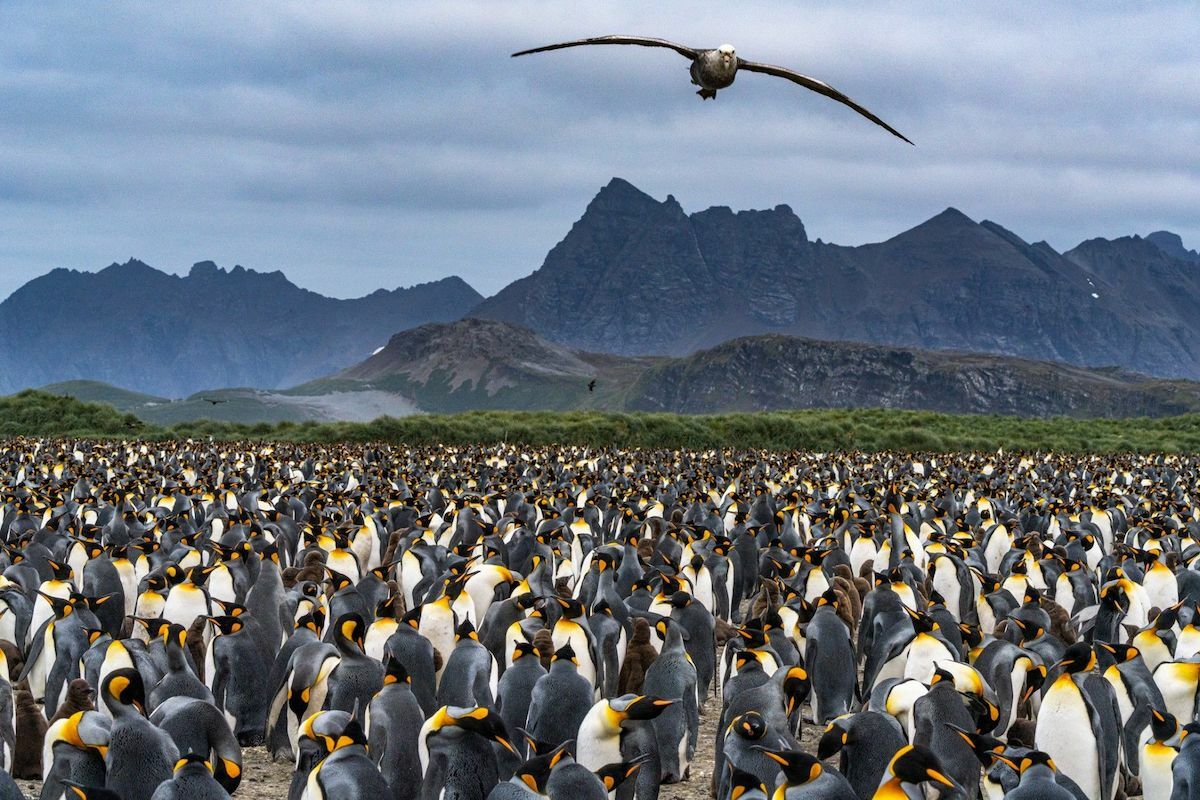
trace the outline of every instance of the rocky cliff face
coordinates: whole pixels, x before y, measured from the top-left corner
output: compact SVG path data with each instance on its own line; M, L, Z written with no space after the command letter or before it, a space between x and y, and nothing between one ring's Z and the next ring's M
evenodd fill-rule
M553 341L581 349L629 354L683 355L740 336L774 332L822 339L849 340L927 349L956 349L1062 361L1080 365L1114 365L1158 375L1200 377L1200 315L1179 313L1178 306L1200 302L1194 281L1178 281L1179 270L1191 266L1141 239L1150 255L1139 264L1138 277L1172 301L1166 308L1145 292L1134 303L1124 290L1128 277L1093 267L1076 251L1065 257L1044 243L1030 244L992 222L976 223L953 208L886 242L851 248L810 241L800 220L784 205L769 211L735 213L724 207L687 215L674 198L659 202L616 178L589 205L585 213L534 274L513 283L472 311L474 315L521 324Z
M1200 409L1200 384L1184 381L1158 381L1114 370L1092 370L996 356L913 350L778 336L744 338L680 359L673 359L646 370L629 392L631 410L699 413L717 411L760 411L796 408L873 407L964 413L989 413L1026 416L1126 417L1175 415Z
M555 345L514 324L466 318L458 323L429 325L395 335L383 351L326 381L305 386L306 391L388 390L405 395L427 412L498 408L532 410L597 409L706 413L820 407L875 407L1042 416L1164 416L1200 410L1200 384L1187 381L1159 381L1114 369L1096 370L1005 357L896 348L775 335L742 338L680 358L635 358L594 354Z
M397 331L431 321L457 319L481 297L458 277L349 300L331 299L295 286L281 272L261 273L239 267L226 271L209 262L200 262L184 278L161 272L135 259L94 273L58 269L28 283L0 304L0 392L83 378L166 396L183 396L202 389L225 386L284 387L331 372L370 354Z

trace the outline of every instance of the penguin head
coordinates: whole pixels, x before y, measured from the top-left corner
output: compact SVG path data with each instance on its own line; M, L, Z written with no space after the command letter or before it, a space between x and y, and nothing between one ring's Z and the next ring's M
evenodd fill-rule
M39 590L37 594L49 603L56 619L63 619L69 616L75 611L76 603L74 599L63 599L50 595Z
M1005 743L991 736L962 728L952 723L944 722L942 724L952 731L970 747L977 758L985 768L990 767L996 754L1002 754L1005 748Z
M561 761L565 754L567 746L574 740L570 740L560 744L548 753L540 754L533 757L524 762L514 773L514 777L522 782L534 793L540 795L547 795L547 785L554 767Z
M396 615L396 595L390 595L376 605L375 613L376 619L395 619Z
M145 716L145 690L143 680L137 670L129 668L123 668L114 671L105 677L101 687L101 692L105 705L115 717L118 713L126 713L133 708L140 716Z
M1079 642L1068 647L1063 657L1056 666L1061 667L1065 673L1072 674L1090 671L1095 667L1096 658L1091 646L1083 642Z
M322 710L311 715L299 726L298 737L301 747L310 750L314 749L320 758L333 752L340 734L353 719L348 712L333 710Z
M172 647L177 645L181 648L185 648L187 640L187 629L181 625L175 624L169 624L164 628L160 627L159 634L167 646Z
M1168 712L1159 710L1155 708L1151 708L1151 728L1155 740L1161 742L1165 742L1175 737L1179 730L1179 726L1176 718Z
M67 787L68 791L64 796L67 800L121 800L120 795L106 788L89 786L67 779L60 779L62 784Z
M400 683L411 684L412 680L410 676L402 662L394 657L389 653L385 659L384 664L385 673L384 674L384 686L396 683Z
M817 756L818 760L825 760L839 753L851 740L851 731L846 726L842 718L837 718L828 723L818 743Z
M785 696L787 713L790 717L804 702L808 698L811 687L810 676L804 667L798 666L789 667L784 677L782 688Z
M1045 632L1043 627L1035 623L1017 618L1011 618L1007 621L1017 627L1021 635L1020 643L1024 644L1039 638Z
M981 645L983 641L983 635L980 626L968 623L960 623L958 627L964 643L970 650Z
M353 581L347 575L323 565L321 569L326 573L331 593L335 593L341 590L353 585Z
M367 743L367 737L356 717L351 716L340 729L330 748L330 753L347 747L358 746L365 747Z
M1033 665L1027 670L1025 678L1025 688L1021 697L1021 702L1025 702L1034 694L1044 686L1048 676L1048 671L1045 665L1040 664Z
M784 751L755 746L754 748L770 759L778 764L788 786L797 786L806 784L819 778L824 771L818 759L813 755L797 750Z
M455 642L466 640L478 641L479 638L476 630L470 619L465 619L458 627L455 632Z
M579 662L575 652L569 641L556 651L555 651L552 658L552 662L559 662L560 660L578 666Z
M359 650L363 650L366 630L366 626L361 615L351 612L341 616L334 622L334 631L335 641L344 646L353 646Z
M326 617L324 609L320 607L315 607L310 611L297 619L295 625L295 630L307 629L319 636L322 635Z
M730 730L742 738L754 741L762 739L768 731L767 723L758 711L749 711L735 718L731 723Z
M154 592L159 593L168 588L168 582L166 576L160 573L151 573L142 581L142 592Z
M423 605L417 604L414 608L406 612L402 618L401 621L414 629L418 629L419 627L422 614Z
M579 601L572 598L566 598L558 597L556 598L562 609L562 617L566 619L576 619L584 615L584 609L582 605Z
M67 564L54 561L46 558L46 564L50 567L54 580L59 581L70 581L73 575L73 569Z
M955 678L953 674L944 668L936 661L934 669L930 682L931 686L939 684L944 682L951 686L955 686Z
M667 708L677 701L652 696L638 695L626 695L608 701L609 707L616 715L618 724L626 720L647 720L656 718Z
M454 707L444 707L434 714L431 732L435 733L443 728L453 727L482 736L499 744L514 755L518 754L510 739L502 718L496 713L485 707L470 708Z
M817 607L828 605L834 609L838 609L841 603L837 593L832 587L824 591L819 597L817 601Z
M216 568L212 566L194 566L186 570L186 580L196 587L203 587L209 576Z
M512 658L512 664L523 658L527 656L532 656L536 658L541 658L533 643L524 641L515 642Z
M643 763L651 757L647 755L642 755L630 761L608 764L595 771L595 775L599 778L604 785L607 792L613 792L626 781L635 777L642 767Z
M930 615L902 606L908 614L915 630L919 634L927 634L931 633L939 628L938 623Z
M1022 775L1028 770L1035 767L1045 767L1057 774L1057 767L1049 755L1042 751L1030 750L1021 757L1019 762L997 753L991 757L1006 764Z
M211 774L213 771L213 765L203 755L189 752L175 762L173 770L176 775L185 770L195 773L202 770Z
M90 709L94 708L95 691L85 679L78 678L73 680L68 684L67 691L67 699L69 704L74 707L80 709Z
M895 754L888 766L888 773L903 783L916 784L931 782L953 790L958 789L957 784L944 773L942 766L933 752L921 745L906 745Z
M219 616L209 616L207 619L217 633L221 635L232 635L244 630L244 622L236 616L228 615L221 615Z
M245 606L235 602L224 601L217 599L213 599L213 603L221 609L224 615L236 617L243 615L248 610Z

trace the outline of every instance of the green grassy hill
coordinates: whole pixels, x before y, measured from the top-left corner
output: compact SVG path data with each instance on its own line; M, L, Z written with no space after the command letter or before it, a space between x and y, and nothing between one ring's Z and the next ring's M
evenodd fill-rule
M94 402L112 406L122 411L139 412L147 407L172 402L168 399L125 389L101 381L85 380L75 380L47 384L39 390L49 394L71 397L86 402Z
M444 415L414 415L401 418L384 417L368 423L263 423L251 425L204 421L165 426L149 424L112 407L31 390L0 399L0 436L274 439L307 442L356 442L379 441L419 444L440 443L460 445L506 441L532 445L561 443L582 445L657 448L739 448L831 450L842 449L921 451L992 451L1002 447L1007 450L1074 452L1200 452L1200 414L1154 419L1032 419L992 415L960 415L876 409L800 411L698 415L642 413L489 411Z

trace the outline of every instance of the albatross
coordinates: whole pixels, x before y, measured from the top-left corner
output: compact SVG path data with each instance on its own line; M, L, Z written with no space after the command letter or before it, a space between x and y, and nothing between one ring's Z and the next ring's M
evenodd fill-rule
M715 99L717 91L731 86L739 69L784 78L845 105L906 142L913 143L870 111L825 82L782 67L745 60L737 56L733 45L725 44L713 49L699 49L657 38L620 35L607 35L553 44L513 53L512 57L588 45L631 45L666 48L673 50L691 61L690 71L693 84L700 87L697 93L702 99Z

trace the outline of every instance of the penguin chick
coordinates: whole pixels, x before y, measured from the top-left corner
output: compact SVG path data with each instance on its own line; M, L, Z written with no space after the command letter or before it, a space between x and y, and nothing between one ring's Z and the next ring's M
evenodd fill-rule
M552 663L555 650L552 631L548 629L542 629L537 631L534 637L533 644L538 654L540 660L544 669L549 670Z
M48 726L42 711L34 700L31 691L19 690L14 694L15 716L15 749L11 773L13 778L40 780L43 774L42 767L42 746Z
M58 720L67 718L80 711L95 710L95 692L87 681L81 678L73 679L68 685L66 698L49 721L51 725Z
M626 648L625 659L619 672L617 696L639 693L642 689L646 672L656 659L658 654L650 640L651 630L649 622L645 618L639 617L634 619L634 632Z

